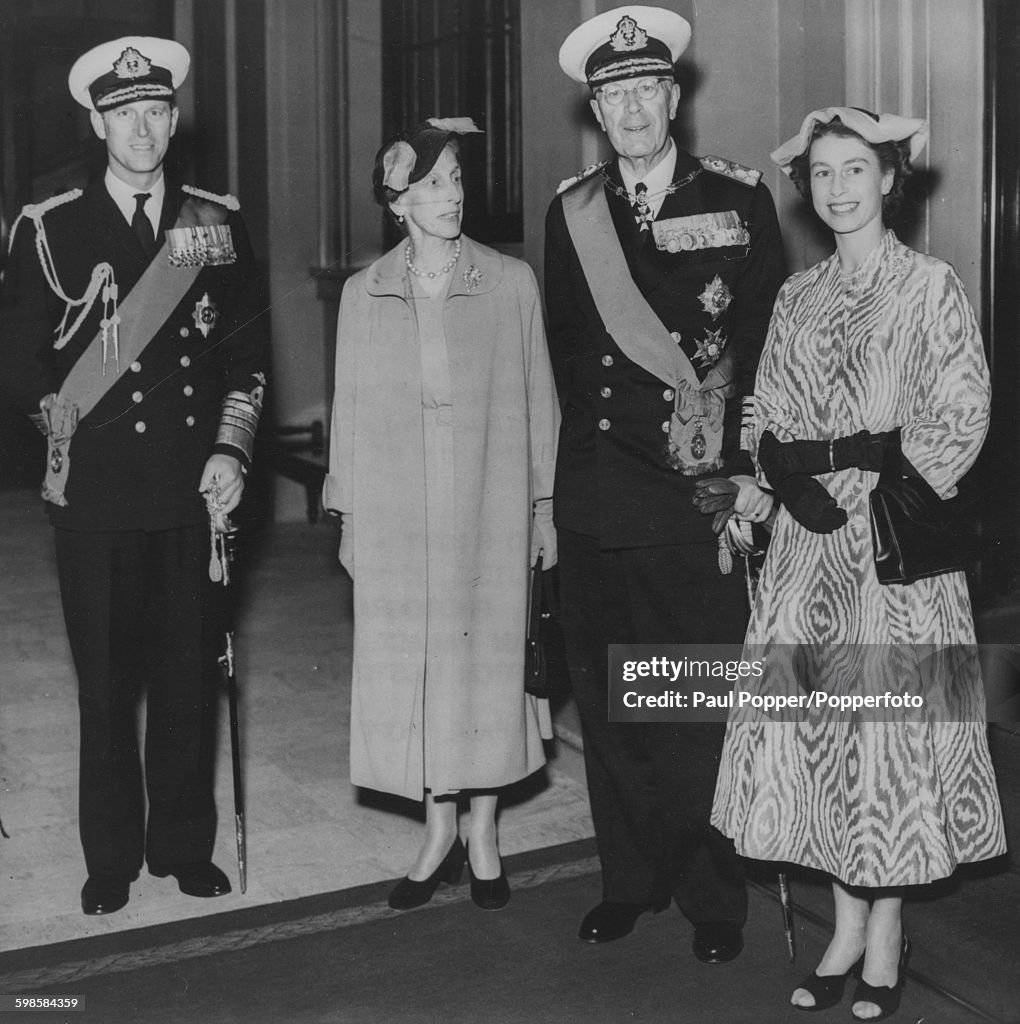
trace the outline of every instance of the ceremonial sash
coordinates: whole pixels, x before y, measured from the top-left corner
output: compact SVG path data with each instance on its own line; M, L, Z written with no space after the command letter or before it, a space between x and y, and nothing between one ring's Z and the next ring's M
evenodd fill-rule
M600 176L595 174L561 196L567 227L604 327L627 357L674 389L676 400L669 432L667 458L672 466L687 475L696 475L722 466L721 452L724 400L736 392L732 375L733 355L728 351L700 382L692 362L655 313L634 282L613 223Z
M78 424L123 375L181 302L201 271L201 266L172 267L168 260L166 241L115 313L120 318L118 366L107 369L103 356L103 329L99 330L72 368L55 397L51 395L43 411L48 427L47 469L41 497L64 507L67 503L63 493L68 476L71 438Z

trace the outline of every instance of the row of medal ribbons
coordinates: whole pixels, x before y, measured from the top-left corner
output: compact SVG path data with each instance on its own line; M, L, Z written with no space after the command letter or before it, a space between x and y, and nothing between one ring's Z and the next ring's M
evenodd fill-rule
M236 262L236 254L233 244L229 225L201 225L170 229L166 231L169 264L175 267L191 267L230 264Z
M735 210L728 210L675 218L652 222L653 235L657 248L672 253L738 245L745 246L750 244L750 236Z

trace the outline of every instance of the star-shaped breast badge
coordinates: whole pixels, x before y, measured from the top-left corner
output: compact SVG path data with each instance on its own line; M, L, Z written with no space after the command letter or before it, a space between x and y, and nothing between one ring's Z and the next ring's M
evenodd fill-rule
M217 306L210 300L207 291L196 304L193 314L193 318L196 328L202 333L203 338L207 338L211 330L215 327L220 315Z

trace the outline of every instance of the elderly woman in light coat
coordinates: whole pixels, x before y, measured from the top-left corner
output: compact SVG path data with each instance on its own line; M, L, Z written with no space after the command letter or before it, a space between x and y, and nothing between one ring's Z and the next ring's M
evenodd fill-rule
M473 899L485 909L498 909L510 898L499 855L495 819L499 788L528 776L545 763L543 739L551 736L547 703L523 693L523 669L529 571L541 549L546 568L557 559L551 500L559 414L534 276L527 265L472 241L460 232L463 202L458 136L478 131L468 118L430 120L398 135L377 156L373 181L376 197L402 225L408 238L345 284L337 334L336 384L324 505L342 516L341 561L354 579L355 626L351 737L351 782L420 801L426 804L425 840L413 867L388 897L391 908L406 909L428 902L441 881L455 882L467 859ZM471 794L466 851L458 833L456 794Z

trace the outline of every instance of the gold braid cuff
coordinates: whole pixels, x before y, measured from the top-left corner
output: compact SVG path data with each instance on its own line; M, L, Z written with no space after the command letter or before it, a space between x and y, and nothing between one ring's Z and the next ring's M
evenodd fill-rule
M217 446L225 445L240 450L244 464L250 465L253 457L254 440L262 409L262 388L256 388L254 392L230 391L224 399L216 442Z

